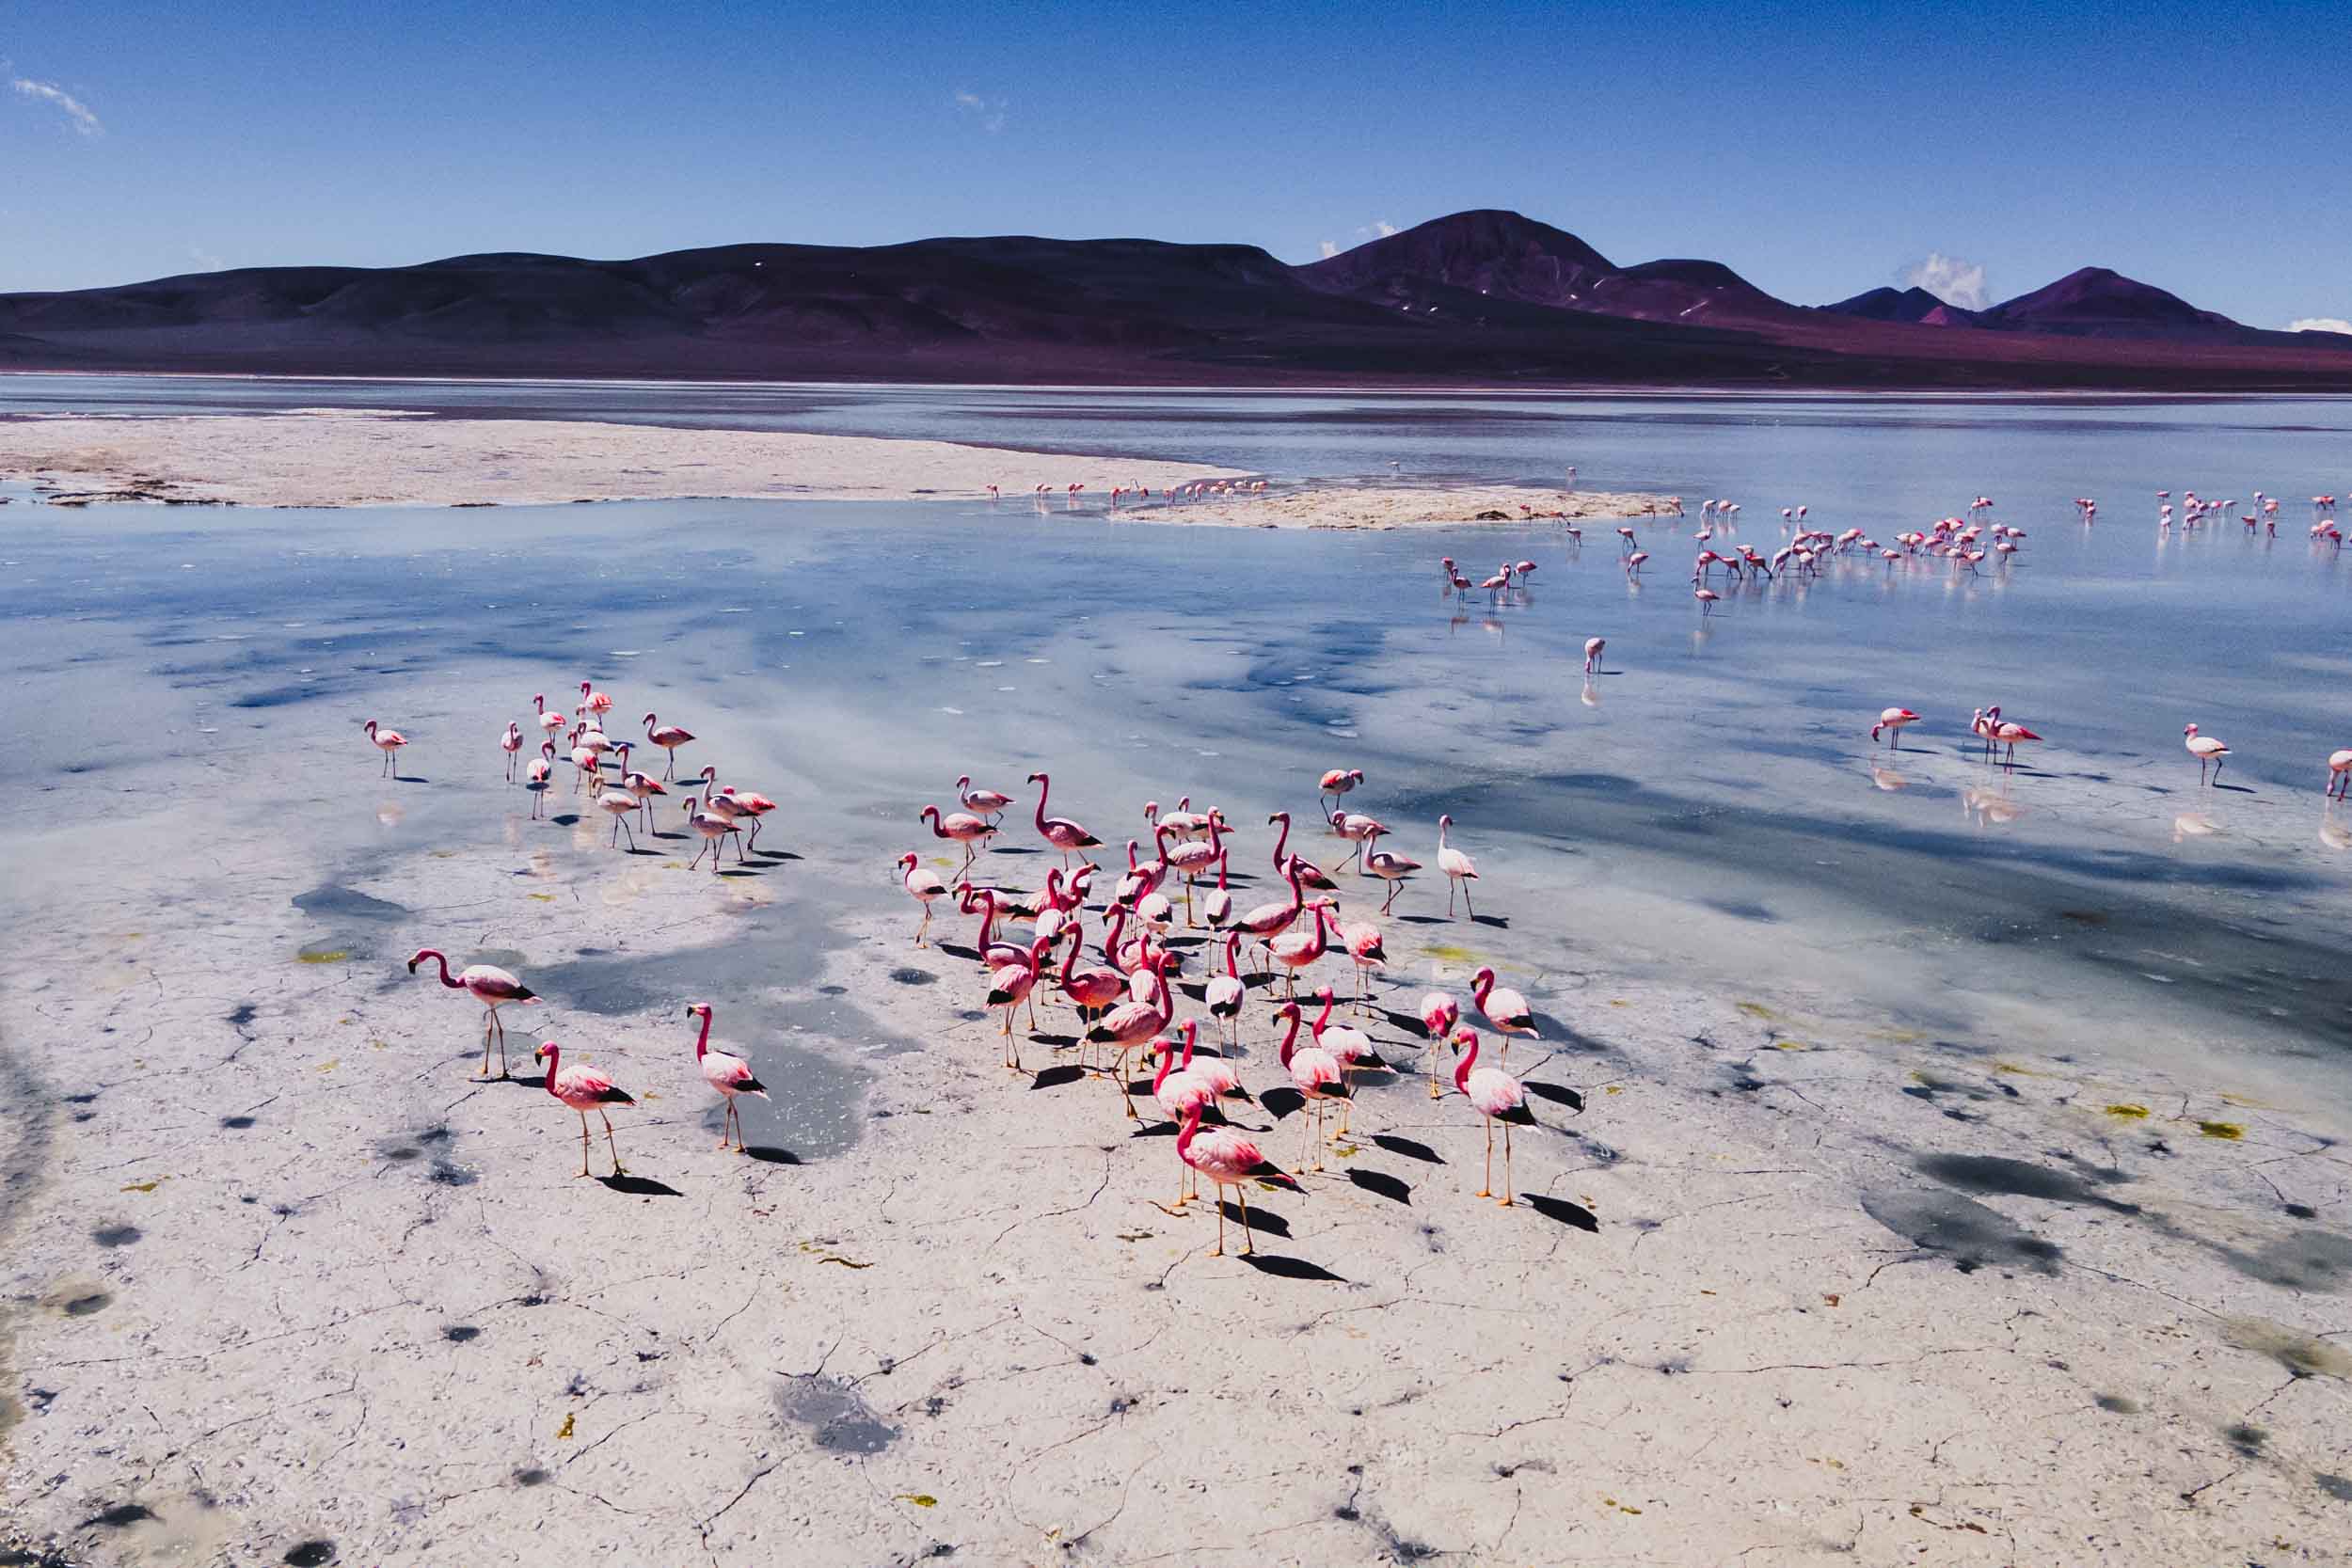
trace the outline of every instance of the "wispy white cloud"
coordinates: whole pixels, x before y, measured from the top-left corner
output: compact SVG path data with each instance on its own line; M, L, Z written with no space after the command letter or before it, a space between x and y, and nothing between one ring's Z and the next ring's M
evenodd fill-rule
M1918 287L1951 305L1973 310L1985 309L1991 302L1986 286L1986 270L1983 264L1932 251L1927 258L1903 269L1897 279L1904 287Z
M991 99L967 89L960 88L953 93L952 102L958 112L970 117L988 134L997 134L1005 128L1008 100Z
M225 270L227 266L225 259L199 246L190 245L187 252L188 256L202 271L215 272Z
M64 114L74 130L85 137L103 135L103 128L96 114L88 106L56 84L16 76L8 82L13 90L27 99L51 104Z
M2340 318L2316 317L2297 319L2289 324L2288 331L2317 331L2345 334L2352 334L2352 322Z
M1335 242L1327 239L1320 242L1320 254L1323 259L1329 259L1339 254L1340 248Z

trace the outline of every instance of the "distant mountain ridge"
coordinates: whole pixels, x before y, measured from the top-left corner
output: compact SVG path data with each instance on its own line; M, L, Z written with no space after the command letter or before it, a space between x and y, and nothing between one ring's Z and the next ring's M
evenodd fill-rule
M875 247L743 244L609 261L528 252L479 253L394 268L266 267L174 277L111 288L0 295L0 368L436 375L584 375L1247 385L1322 382L1981 388L2065 386L2352 390L2352 337L2260 332L2106 269L2089 268L1981 312L1960 310L1919 290L1877 289L1820 309L1777 300L1718 261L1676 258L1620 266L1565 230L1490 208L1449 215L1298 267L1250 245L1005 236L942 238Z

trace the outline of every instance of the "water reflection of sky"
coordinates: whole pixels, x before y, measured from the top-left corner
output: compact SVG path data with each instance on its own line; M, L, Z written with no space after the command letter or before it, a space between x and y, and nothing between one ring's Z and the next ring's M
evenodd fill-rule
M167 753L264 754L278 736L403 712L422 689L482 691L480 717L422 736L460 771L529 697L577 670L724 743L707 753L784 800L788 831L868 904L888 891L855 869L913 844L912 813L964 770L1011 788L1035 766L1054 768L1057 803L1122 847L1143 799L1216 800L1248 828L1234 859L1263 872L1265 811L1312 807L1304 782L1328 765L1367 769L1362 802L1428 861L1436 815L1451 810L1486 865L1481 903L1512 922L1474 933L1481 948L1539 973L1650 973L1739 992L1794 985L1944 1033L1978 1028L2021 1046L2195 1053L2218 1035L2278 1058L2339 1050L2352 1031L2352 986L2330 955L2352 869L2352 833L2319 803L2323 756L2351 740L2342 564L2307 542L2308 501L2283 505L2280 539L2157 537L2153 490L2306 497L2324 487L2350 415L2335 404L2098 404L1404 402L850 392L776 394L778 424L1112 448L1293 473L1438 469L1508 479L1577 461L1581 480L1740 498L1742 540L1776 549L1780 504L1809 503L1814 525L1891 532L1991 494L2030 536L2019 566L1971 579L1941 567L1844 562L1819 579L1736 590L1702 623L1684 581L1697 519L1646 534L1651 573L1629 586L1605 527L1578 551L1551 529L1365 534L1160 529L1005 505L655 504L488 512L327 514L8 508L0 610L10 620L22 701L49 717L0 760L19 790ZM531 399L532 410L731 421L748 391L501 388L464 396ZM1493 608L1442 598L1435 561L1538 560L1529 601ZM1967 709L1994 700L2050 738L2009 777L1966 755ZM2192 718L2237 749L2222 788L2200 790L2179 730ZM1896 758L1867 746L1869 716L1895 702L1927 714ZM240 396L419 404L377 388L245 388ZM1581 679L1581 641L1610 639L1603 674ZM2073 520L2075 495L2102 499L2094 531ZM1034 880L1038 863L1002 856L997 876ZM1422 886L1399 912L1443 908Z

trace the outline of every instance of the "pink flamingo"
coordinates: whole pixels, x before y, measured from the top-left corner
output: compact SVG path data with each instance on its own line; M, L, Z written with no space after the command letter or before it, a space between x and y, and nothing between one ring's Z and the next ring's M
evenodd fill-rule
M1389 892L1380 911L1383 915L1391 912L1394 900L1407 878L1422 868L1422 863L1390 850L1378 848L1376 836L1366 847L1363 860L1364 868L1369 874L1389 883Z
M1011 920L1001 904L995 889L973 887L968 881L956 884L961 895L959 907L961 913L982 912L982 922L976 942L982 965L992 971L1007 964L1025 961L1026 949L1020 945L993 941L994 926L1000 916Z
M2015 758L2015 747L2018 743L2039 741L2042 737L2019 722L1999 720L2000 708L1996 705L1986 711L1986 736L1989 749L1995 745L2006 745L2008 749L2005 766L2013 769Z
M750 819L750 830L745 846L745 849L755 849L764 816L778 808L778 802L763 794L754 791L742 791L733 784L719 790L720 795L736 805L737 820Z
M1327 985L1319 988L1316 996L1323 1004L1323 1011L1311 1026L1314 1043L1340 1063L1343 1073L1364 1067L1377 1067L1382 1065L1368 1037L1352 1026L1329 1022L1335 1004L1333 988ZM1352 1097L1342 1107L1339 1135L1345 1136L1350 1130Z
M1150 966L1154 981L1154 999L1148 1002L1132 1001L1112 1006L1087 1037L1092 1043L1115 1047L1112 1071L1131 1119L1138 1119L1127 1084L1123 1063L1129 1052L1155 1037L1167 1027L1172 1016L1172 1004L1166 981L1167 965L1173 955L1163 955Z
M1448 837L1453 819L1448 815L1440 816L1438 823L1438 866L1449 879L1450 889L1448 916L1452 917L1454 911L1453 892L1458 888L1470 914L1475 917L1474 905L1470 904L1467 882L1478 879L1479 874L1474 861L1467 854L1449 846Z
M384 760L384 776L396 776L394 769L394 753L409 742L399 731L379 727L377 721L371 719L364 721L363 727L371 742L382 752Z
M2343 799L2347 789L2352 787L2352 748L2331 752L2327 762L2328 772L2325 792L2327 798Z
M1066 929L1071 943L1057 982L1087 1027L1100 1022L1103 1011L1128 995L1127 976L1115 969L1094 968L1079 972L1075 967L1084 946L1083 928L1074 919Z
M533 761L527 769L527 786L534 794L532 815L534 820L541 816L545 801L545 793L548 787L554 764L555 747L551 740L542 742L541 756Z
M1012 797L992 789L973 787L970 775L961 775L956 782L959 800L967 812L993 819L1012 803Z
M1711 615L1714 607L1721 597L1715 591L1702 586L1693 589L1693 598L1701 604L1703 615Z
M543 732L543 736L549 738L564 728L567 722L566 716L563 712L548 710L544 694L534 694L533 701L537 717L537 721Z
M1152 1092L1162 1112L1180 1126L1190 1114L1206 1111L1217 1098L1208 1084L1177 1064L1181 1041L1165 1037L1155 1039L1149 1050L1159 1058L1159 1065L1152 1082ZM1181 1210L1189 1199L1186 1182L1181 1180L1175 1208ZM1189 1168L1180 1163L1180 1172ZM1191 1020L1186 1026L1196 1026Z
M737 1096L748 1094L766 1100L770 1098L744 1058L709 1046L709 1037L714 1012L709 1004L696 1004L687 1006L687 1017L701 1017L702 1026L695 1047L698 1067L707 1083L723 1097L723 1134L718 1147L723 1149L729 1148L726 1128L733 1127L736 1150L744 1149Z
M1362 769L1330 769L1322 774L1319 781L1319 799L1327 797L1336 805L1338 800L1363 783L1364 777ZM1453 565L1449 557L1446 565Z
M1304 910L1303 883L1300 869L1303 863L1294 857L1285 864L1278 864L1277 869L1286 877L1291 890L1290 900L1263 904L1249 910L1234 922L1235 927L1266 942L1288 928Z
M1033 992L1049 942L1041 937L1026 951L1025 961L1003 965L993 972L985 1006L1005 1007L1004 1022L1001 1031L1006 1042L1007 1059L1004 1066L1019 1071L1018 1044L1012 1033L1012 1018L1024 1002L1028 1002L1030 1029L1036 1030Z
M1296 1047L1295 1040L1302 1016L1295 1002L1287 1002L1277 1009L1274 1017L1287 1025L1277 1055L1302 1099L1302 1109L1311 1109L1311 1120L1302 1117L1308 1148L1301 1164L1311 1161L1310 1169L1323 1170L1322 1158L1324 1104L1329 1101L1346 1101L1347 1091L1344 1070L1336 1056L1319 1046Z
M901 871L901 880L908 894L921 904L923 912L914 942L918 947L926 945L925 937L932 916L931 903L949 892L946 885L935 873L920 867L918 854L908 852L900 857L898 863Z
M659 725L656 713L650 711L643 718L649 744L661 748L668 753L668 762L663 778L670 781L675 778L675 750L696 738L692 733L675 725Z
M1071 854L1074 851L1100 847L1101 841L1074 820L1059 817L1050 817L1045 815L1051 778L1041 770L1029 775L1027 782L1040 784L1041 792L1035 814L1035 825L1041 836L1063 854L1065 871L1069 868Z
M1419 1013L1426 1032L1428 1043L1425 1051L1429 1070L1429 1097L1434 1101L1442 1097L1438 1076L1435 1053L1439 1044L1449 1043L1453 1030L1458 1025L1461 1014L1458 1001L1449 993L1431 990L1421 1000Z
M608 694L593 690L591 681L583 680L580 684L581 698L579 706L582 712L599 717L610 711L613 705L612 700Z
M1359 867L1364 845L1388 830L1384 825L1369 816L1334 810L1329 816L1328 822L1334 834L1351 841L1354 847L1350 862Z
M1503 1123L1505 1150L1505 1193L1499 1201L1502 1206L1513 1206L1511 1132L1513 1115L1524 1109L1524 1090L1519 1081L1498 1068L1476 1068L1479 1041L1475 1030L1465 1027L1455 1032L1453 1041L1457 1050L1466 1051L1454 1072L1455 1085L1486 1120L1486 1147L1485 1180L1476 1196L1490 1197L1493 1129L1498 1119Z
M689 826L705 839L705 844L690 862L689 869L692 870L706 851L712 856L712 875L719 875L723 846L725 836L739 831L730 817L706 809L702 798L689 795L683 802Z
M1202 919L1213 929L1223 931L1232 921L1233 900L1227 879L1230 849L1220 849L1217 859L1217 885L1202 899Z
M1238 974L1237 957L1242 932L1234 931L1228 934L1226 944L1227 973L1223 975L1212 974L1204 987L1203 1003L1210 1015L1220 1022L1220 1038L1226 1037L1228 1029L1232 1045L1239 1046L1239 1019L1246 998L1246 988Z
M1890 746L1899 750L1899 731L1901 727L1917 721L1920 716L1905 707L1892 706L1883 709L1870 731L1870 737L1875 745L1883 731L1890 733Z
M592 1175L588 1164L590 1135L585 1115L591 1109L596 1110L606 1129L613 1164L613 1178L627 1174L617 1158L617 1147L605 1107L614 1104L635 1105L634 1098L620 1088L601 1070L582 1064L566 1069L560 1068L560 1044L549 1040L534 1049L534 1061L545 1060L547 1092L580 1116L583 1163L580 1177Z
M1597 636L1587 639L1584 646L1584 657L1583 673L1589 675L1597 669L1605 645L1605 639Z
M507 754L505 768L506 783L512 784L516 781L518 764L518 755L522 743L522 736L518 723L510 721L499 742L501 749Z
M964 849L965 858L960 869L968 870L976 859L977 847L986 843L997 831L981 817L962 812L943 816L936 805L926 805L917 819L930 823L936 837L959 843Z
M1245 1240L1244 1255L1254 1255L1254 1241L1248 1226L1245 1185L1266 1163L1257 1146L1239 1133L1223 1128L1201 1133L1201 1108L1196 1105L1188 1114L1177 1139L1178 1158L1197 1174L1205 1176L1219 1189L1217 1204L1219 1226L1218 1242L1211 1256L1224 1256L1224 1189L1232 1187L1239 1203Z
M1213 811L1207 818L1208 842L1186 842L1170 847L1168 836L1174 831L1164 821L1157 828L1161 862L1184 877L1186 895L1185 915L1187 928L1194 926L1194 885L1196 878L1222 860L1221 819Z
M1372 1003L1370 977L1372 973L1385 967L1386 958L1382 932L1368 921L1340 927L1339 933L1358 974L1360 987L1355 1002L1369 1012Z
M2201 785L2206 782L2206 764L2211 763L2213 778L2217 781L2224 759L2230 752L2230 748L2217 738L2201 735L2197 724L2193 722L2185 727L2185 748L2201 762Z
M1304 907L1314 916L1308 933L1287 933L1272 940L1266 946L1270 958L1285 968L1286 996L1295 997L1297 973L1318 961L1328 950L1326 923L1333 901L1327 898L1314 900Z
M1483 966L1474 974L1472 983L1473 1002L1491 1028L1504 1037L1502 1053L1506 1059L1510 1036L1523 1036L1531 1039L1541 1039L1532 1010L1525 997L1516 989L1498 987L1493 970Z
M636 853L633 827L627 822L628 817L643 808L644 800L627 788L614 787L602 790L594 797L595 805L612 818L612 829L610 841L612 847L618 847L620 836L625 828L628 832L631 852Z
M497 1008L506 1004L532 1005L542 1000L511 972L487 964L472 965L453 976L444 955L438 949L420 949L406 963L412 976L421 962L430 958L437 963L440 981L446 988L466 990L485 1006L482 1079L488 1080L490 1050L494 1030L501 1060L500 1079L511 1077L505 1058L505 1035Z
M1319 892L1336 892L1338 887L1326 873L1311 862L1300 857L1291 857L1286 854L1287 840L1291 827L1291 814L1285 810L1269 815L1268 825L1279 824L1278 841L1272 853L1272 864L1278 876L1287 876L1286 863L1296 867L1299 880L1307 887Z

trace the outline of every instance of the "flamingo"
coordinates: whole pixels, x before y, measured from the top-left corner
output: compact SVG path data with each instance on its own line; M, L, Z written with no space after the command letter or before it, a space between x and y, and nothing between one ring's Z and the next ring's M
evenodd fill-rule
M554 764L555 747L551 740L542 742L541 756L533 761L527 769L527 787L534 793L532 815L534 820L541 816Z
M501 1080L511 1077L504 1055L505 1035L497 1008L507 1004L532 1005L542 1000L515 975L504 969L485 964L470 965L453 977L442 951L428 948L419 950L406 963L412 976L421 962L432 958L438 966L440 982L447 988L466 990L485 1006L482 1079L488 1080L491 1043L494 1030L501 1058Z
M2325 793L2328 798L2343 800L2348 788L2352 788L2352 748L2331 752L2327 762L2328 772Z
M1986 711L1988 747L1997 744L2009 747L2005 766L2013 769L2015 745L2020 742L2039 741L2042 737L2019 722L1999 720L2000 709L1997 705Z
M534 694L533 701L537 716L537 721L545 736L550 738L567 724L566 716L563 712L548 710L544 694Z
M639 797L624 788L611 788L598 793L595 798L595 805L612 817L612 831L610 842L612 847L617 847L622 831L627 827L630 839L629 851L636 852L633 827L628 824L627 817L640 810L644 803Z
M1112 1070L1126 1105L1126 1115L1132 1119L1138 1119L1127 1085L1123 1064L1128 1052L1158 1036L1172 1019L1172 1005L1165 975L1172 955L1162 955L1152 962L1154 999L1148 1002L1130 1001L1111 1007L1086 1037L1091 1042L1116 1047Z
M1150 1051L1161 1059L1152 1083L1152 1093L1164 1114L1180 1126L1189 1114L1205 1111L1217 1098L1208 1084L1177 1063L1181 1041L1163 1037L1154 1040ZM1181 1181L1175 1207L1180 1211L1188 1200L1187 1183ZM1194 1021L1186 1021L1186 1028L1198 1027ZM1188 1170L1188 1166L1180 1165L1180 1170Z
M1339 798L1350 792L1364 781L1362 769L1330 769L1322 774L1319 783L1319 797L1328 797L1335 805ZM1450 571L1453 562L1449 557L1446 563Z
M2206 782L2206 766L2210 761L2213 778L2217 781L2223 759L2230 753L2230 748L2217 738L2201 735L2197 724L2193 722L2185 727L2185 748L2201 762L2201 784Z
M1308 887L1320 892L1336 891L1336 885L1329 877L1312 863L1301 858L1286 858L1287 839L1291 826L1291 815L1285 810L1269 815L1268 825L1279 824L1280 830L1272 855L1272 863L1277 875L1288 875L1285 866L1286 859L1298 868L1300 880Z
M659 725L656 713L650 711L643 718L649 744L661 748L670 755L663 779L670 780L675 778L675 750L696 738L692 733L675 725Z
M1419 1013L1427 1035L1426 1053L1429 1066L1429 1096L1433 1101L1442 1098L1437 1072L1435 1051L1440 1043L1449 1043L1453 1030L1459 1024L1461 1013L1459 1003L1452 994L1440 991L1430 991L1421 999Z
M1368 1010L1371 1006L1370 975L1374 971L1385 967L1386 958L1382 935L1378 927L1366 921L1340 927L1340 935L1359 975L1359 989L1356 1002Z
M500 738L499 745L506 754L505 777L508 784L516 783L518 762L518 755L522 743L522 736L518 723L510 721Z
M549 1040L534 1049L534 1061L545 1060L547 1092L580 1116L583 1163L580 1177L589 1177L589 1130L585 1119L588 1109L596 1109L606 1128L615 1178L627 1174L617 1158L617 1147L605 1107L613 1104L636 1104L634 1098L615 1085L607 1074L595 1068L580 1064L565 1069L560 1067L560 1044Z
M1389 893L1380 910L1381 914L1389 913L1398 894L1406 879L1421 868L1422 863L1395 852L1378 848L1376 837L1367 847L1363 859L1364 868L1369 874L1390 883Z
M998 831L978 816L955 812L943 816L937 805L927 805L918 816L918 819L930 823L935 837L959 843L964 849L965 859L960 870L968 870L975 862L977 846L986 843Z
M1074 966L1084 948L1083 929L1074 919L1066 929L1071 944L1057 980L1062 992L1088 1025L1098 1022L1104 1010L1128 995L1128 977L1116 969L1098 968L1080 971Z
M992 789L973 787L970 775L962 775L955 782L959 800L967 812L993 819L1012 802L1012 797Z
M612 700L608 694L593 690L591 681L583 680L580 684L581 698L579 706L583 713L599 716L610 711L613 705Z
M1491 1028L1503 1037L1502 1053L1506 1060L1510 1036L1523 1036L1531 1039L1541 1039L1532 1010L1525 997L1515 989L1497 987L1494 971L1489 967L1482 967L1474 974L1472 983L1473 1002Z
M985 1006L1005 1007L1004 1022L1000 1032L1005 1038L1007 1054L1006 1067L1019 1071L1018 1046L1011 1030L1013 1016L1025 1001L1029 1003L1030 1028L1036 1030L1033 992L1049 942L1040 937L1025 952L1025 961L1006 964L993 971Z
M1333 900L1321 898L1304 906L1314 917L1308 934L1289 933L1276 938L1266 944L1269 958L1285 968L1286 996L1295 996L1297 972L1314 963L1328 951L1326 924Z
M1224 851L1221 840L1222 820L1213 811L1206 819L1209 837L1206 843L1187 842L1170 847L1167 837L1173 830L1165 819L1157 827L1160 859L1168 868L1183 875L1186 893L1186 926L1190 927L1195 925L1193 896L1195 879L1213 864L1221 863Z
M1341 1066L1343 1074L1362 1067L1383 1066L1368 1037L1351 1025L1333 1023L1329 1021L1335 1005L1334 989L1327 985L1320 988L1315 995L1323 1004L1323 1011L1311 1026L1314 1044L1329 1053ZM1353 1097L1342 1107L1339 1135L1345 1136L1349 1131Z
M1256 937L1263 942L1269 941L1293 924L1304 908L1303 883L1298 868L1304 863L1293 858L1287 866L1277 866L1283 873L1292 888L1289 902L1276 901L1251 908L1233 923L1239 929Z
M1917 721L1920 716L1906 707L1891 706L1883 710L1877 721L1871 726L1870 736L1875 745L1883 730L1890 734L1890 747L1899 749L1899 731L1902 726Z
M641 805L644 805L654 797L667 795L667 790L661 784L641 771L629 770L623 773L620 785L637 799ZM653 822L648 809L648 822Z
M1693 589L1693 598L1701 604L1703 615L1711 615L1714 606L1720 599L1720 595L1713 590L1701 586Z
M1231 849L1221 849L1217 858L1217 884L1202 900L1202 919L1213 929L1223 930L1231 924L1233 913L1233 899L1226 880Z
M689 870L692 869L706 851L712 856L714 877L719 874L722 846L726 835L739 832L731 817L705 809L702 798L689 795L683 803L689 825L705 839L706 843L690 863Z
M382 752L384 760L384 776L396 776L394 766L394 753L408 743L407 738L398 731L380 727L377 721L371 719L364 721L363 727L371 742Z
M1351 861L1359 865L1364 844L1387 831L1384 825L1368 816L1334 811L1329 815L1329 824L1335 835L1351 840L1355 847Z
M969 882L959 882L956 886L961 895L960 911L968 914L979 910L983 912L982 924L976 942L982 965L992 971L1006 964L1025 961L1025 949L1022 945L993 942L992 937L996 920L1004 913L1009 924L1011 916L1002 910L995 889L974 888Z
M1179 1159L1198 1175L1204 1175L1220 1189L1217 1204L1219 1229L1217 1244L1210 1256L1224 1256L1224 1188L1232 1187L1240 1205L1242 1225L1245 1234L1244 1255L1254 1255L1254 1241L1248 1227L1245 1183L1267 1164L1256 1145L1239 1133L1223 1128L1200 1132L1201 1108L1196 1105L1189 1111L1176 1141Z
M1221 1023L1221 1037L1228 1029L1233 1045L1239 1046L1239 1020L1246 999L1246 988L1238 974L1237 957L1242 932L1234 931L1228 934L1226 945L1227 972L1224 975L1212 974L1204 986L1203 1000L1207 1011Z
M1470 914L1475 917L1474 905L1470 905L1470 892L1466 884L1480 878L1475 863L1468 854L1449 847L1448 836L1453 820L1449 815L1440 816L1438 823L1438 865L1450 881L1449 918L1454 914L1453 890L1458 889Z
M1027 782L1040 784L1041 792L1035 814L1036 829L1047 843L1062 852L1065 871L1069 868L1069 857L1073 851L1100 847L1101 841L1074 820L1045 816L1050 784L1050 777L1041 771L1029 774Z
M1311 1121L1306 1131L1310 1169L1322 1170L1322 1119L1325 1101L1348 1098L1344 1071L1337 1057L1318 1045L1296 1047L1295 1040L1302 1016L1295 1002L1287 1002L1276 1010L1275 1017L1287 1025L1277 1055L1302 1099L1302 1108L1311 1107Z
M1605 638L1595 636L1585 641L1583 673L1590 674L1595 673L1598 666L1605 645Z
M699 1016L703 1023L695 1046L697 1065L706 1082L722 1095L723 1106L723 1134L718 1147L723 1150L729 1147L725 1130L732 1125L735 1136L734 1147L740 1152L744 1148L737 1096L750 1094L767 1101L770 1097L744 1058L708 1046L714 1012L709 1004L693 1004L686 1008L688 1018Z
M1648 551L1636 550L1623 556L1623 565L1629 576L1638 578L1642 568L1651 557Z
M914 943L919 947L926 945L924 938L932 916L931 902L948 893L948 888L935 873L920 867L918 854L908 852L900 857L898 863L901 871L901 880L908 894L922 905L923 913Z
M1511 1129L1514 1113L1523 1113L1525 1093L1519 1081L1499 1068L1476 1068L1480 1041L1474 1030L1464 1026L1454 1034L1453 1043L1458 1052L1465 1052L1454 1071L1454 1084L1486 1122L1486 1153L1485 1180L1476 1196L1488 1197L1491 1194L1491 1160L1494 1123L1503 1122L1505 1149L1505 1191L1499 1203L1506 1207L1514 1205L1511 1178Z
M736 785L728 785L718 792L721 796L736 804L738 821L747 816L752 827L744 848L755 848L764 816L778 808L778 802L755 791L740 791Z

